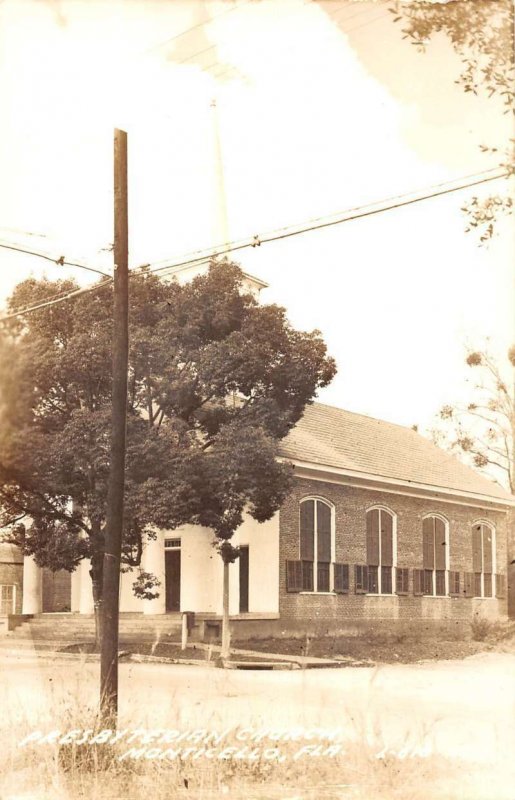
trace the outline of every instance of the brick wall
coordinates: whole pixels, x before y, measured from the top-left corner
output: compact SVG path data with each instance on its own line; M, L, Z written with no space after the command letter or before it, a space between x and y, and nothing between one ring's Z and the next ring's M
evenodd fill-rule
M71 610L71 573L64 570L53 572L45 568L42 577L42 608L43 612L62 612Z
M478 518L493 523L496 531L496 572L507 574L507 528L505 512L387 493L298 478L293 491L280 511L280 595L279 599L280 621L278 625L282 630L305 630L321 633L338 630L352 633L369 626L380 627L388 620L389 626L404 629L420 626L427 630L445 626L457 630L477 614L493 619L505 618L507 611L507 600L494 598L442 597L414 596L412 569L423 567L422 536L422 518L429 513L441 514L449 521L449 568L460 572L463 592L463 572L472 572L472 549L471 526ZM299 559L299 501L308 495L326 499L335 506L335 562L350 564L350 593L342 595L286 592L286 561ZM355 595L353 564L366 564L366 509L377 504L386 506L397 515L397 566L410 568L409 592L407 596Z

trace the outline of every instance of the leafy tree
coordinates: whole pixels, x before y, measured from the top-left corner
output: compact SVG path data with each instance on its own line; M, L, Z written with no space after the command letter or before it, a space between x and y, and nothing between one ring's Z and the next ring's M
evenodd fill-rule
M514 8L512 0L451 0L445 3L423 1L421 2L395 2L390 9L396 23L401 23L403 37L423 53L430 39L438 34L446 35L461 60L462 68L456 82L466 92L500 100L504 113L515 114L515 58L513 42ZM467 214L469 222L466 230L476 229L480 234L480 242L485 243L493 236L495 221L502 215L510 215L513 211L513 201L512 196L495 194L482 199L475 196L461 209ZM515 174L513 139L508 146L499 148L482 144L480 148L483 152L498 154L501 166L509 177Z
M290 488L291 467L276 460L278 443L296 423L318 389L331 381L336 369L318 332L296 332L286 320L284 308L261 304L243 291L241 269L228 261L212 263L208 273L185 285L164 281L147 271L131 277L130 341L125 508L122 560L125 568L140 567L144 543L155 536L155 528L172 529L186 522L211 527L225 564L238 556L230 541L246 510L258 521L269 519L282 503ZM102 600L102 581L110 435L112 298L109 289L99 289L4 322L0 342L0 525L12 525L11 540L33 555L40 566L73 571L84 557L90 559L98 632ZM77 287L73 281L27 280L17 286L8 304L12 312ZM156 578L141 571L132 588L141 597L155 596Z
M466 364L477 374L478 380L474 383L472 395L469 403L465 405L446 405L441 409L439 426L433 432L433 437L437 443L445 445L461 455L475 467L486 472L515 494L515 386L512 373L511 382L504 373L515 370L515 347L511 347L507 355L507 365L501 365L485 350L470 351L466 358Z

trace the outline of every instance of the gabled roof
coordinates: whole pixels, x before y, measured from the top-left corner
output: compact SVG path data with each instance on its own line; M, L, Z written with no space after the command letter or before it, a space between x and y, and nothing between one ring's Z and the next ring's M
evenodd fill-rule
M421 485L434 490L439 488L455 492L513 502L515 498L500 486L484 477L413 430L405 427L322 404L316 403L307 407L303 417L283 442L281 448L281 456L293 461L323 466L336 471L371 478Z

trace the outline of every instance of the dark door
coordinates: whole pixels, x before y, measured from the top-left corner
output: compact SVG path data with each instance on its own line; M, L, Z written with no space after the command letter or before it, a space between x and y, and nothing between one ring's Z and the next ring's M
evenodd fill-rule
M178 548L177 550L165 550L166 605L166 612L180 611L180 589L181 567L181 552Z
M239 612L241 613L245 613L249 611L249 546L244 546L240 548L239 567L239 577L240 593Z

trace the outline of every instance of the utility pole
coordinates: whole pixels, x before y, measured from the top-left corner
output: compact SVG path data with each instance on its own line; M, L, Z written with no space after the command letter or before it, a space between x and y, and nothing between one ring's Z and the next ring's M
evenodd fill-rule
M120 571L124 502L128 355L128 225L127 160L127 133L115 128L114 137L114 302L112 348L112 360L113 366L112 389L111 448L103 571L103 583L100 696L101 712L104 721L115 727L118 708L118 650Z

